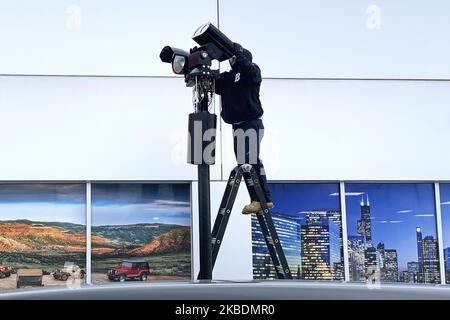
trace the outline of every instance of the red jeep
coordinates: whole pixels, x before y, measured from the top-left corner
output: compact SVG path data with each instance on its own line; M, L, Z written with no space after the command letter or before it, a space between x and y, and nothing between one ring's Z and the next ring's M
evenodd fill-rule
M123 282L127 279L138 279L142 281L146 281L150 271L148 262L144 261L122 261L120 265L109 270L108 275L109 280L114 281L118 281Z
M0 279L7 277L11 277L10 276L12 272L12 270L9 266L0 264Z

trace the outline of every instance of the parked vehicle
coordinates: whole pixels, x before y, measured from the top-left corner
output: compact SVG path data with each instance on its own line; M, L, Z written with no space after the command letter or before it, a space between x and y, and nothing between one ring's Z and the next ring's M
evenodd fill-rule
M42 286L43 270L41 269L18 269L17 272L17 277L16 281L17 287L18 288L25 286Z
M121 264L107 271L108 276L109 280L114 281L118 281L123 282L128 279L138 279L142 281L146 281L149 274L150 274L150 270L148 262L144 261L122 261Z
M11 273L12 275L12 270L10 266L0 264L0 279L2 279L6 277L10 277Z
M54 279L64 281L66 281L71 277L75 279L79 278L80 279L84 279L85 275L85 271L84 269L80 269L78 266L71 262L65 262L64 267L61 269L57 269L52 273L54 278Z

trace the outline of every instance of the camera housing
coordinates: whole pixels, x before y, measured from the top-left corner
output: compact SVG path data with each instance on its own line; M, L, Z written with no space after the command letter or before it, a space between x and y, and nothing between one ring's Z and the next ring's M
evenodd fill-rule
M184 75L186 84L189 88L194 85L199 76L217 78L219 74L218 70L211 70L212 60L217 60L220 62L229 59L233 56L233 42L211 23L209 22L199 26L191 38L201 46L192 48L188 52L182 49L169 46L165 46L160 53L160 58L162 62L168 63L172 63L172 71L176 74Z
M200 45L205 47L207 51L213 59L216 59L221 62L225 60L229 59L234 55L233 52L234 45L233 42L211 23L206 23L198 28L194 33L192 39Z

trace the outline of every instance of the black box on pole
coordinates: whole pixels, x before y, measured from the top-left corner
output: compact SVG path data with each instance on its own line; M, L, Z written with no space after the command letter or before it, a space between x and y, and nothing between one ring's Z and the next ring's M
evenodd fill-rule
M188 138L187 159L187 163L196 165L205 164L210 165L215 164L215 149L217 116L206 111L189 114L189 121L188 128L189 134Z

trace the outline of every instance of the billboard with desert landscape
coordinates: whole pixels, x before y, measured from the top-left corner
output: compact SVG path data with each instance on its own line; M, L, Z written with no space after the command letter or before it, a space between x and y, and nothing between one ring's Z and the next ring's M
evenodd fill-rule
M86 188L84 184L72 184L5 183L0 185L0 290L4 290L27 286L41 286L66 285L84 281L86 254L86 226L85 222L86 212ZM40 280L34 283L26 281L35 277L37 274ZM18 282L20 274L24 275L22 280Z
M92 188L92 246L92 283L111 283L115 281L142 281L191 279L191 216L190 183L93 183Z

